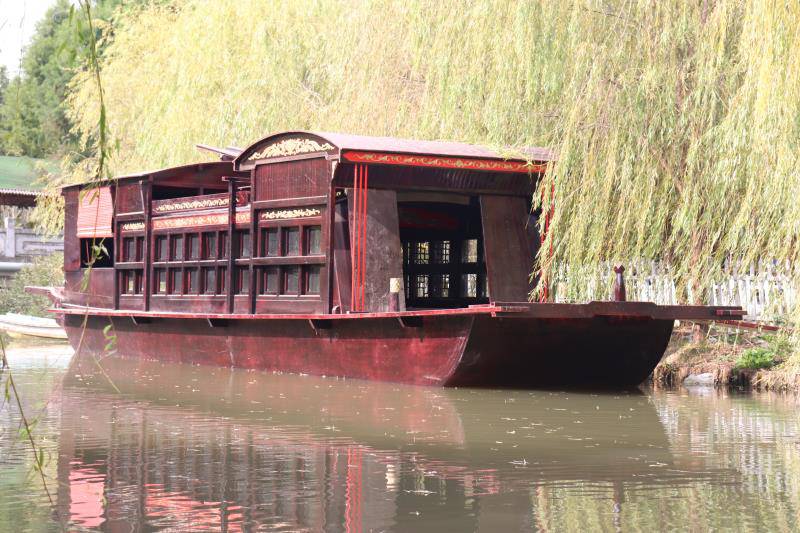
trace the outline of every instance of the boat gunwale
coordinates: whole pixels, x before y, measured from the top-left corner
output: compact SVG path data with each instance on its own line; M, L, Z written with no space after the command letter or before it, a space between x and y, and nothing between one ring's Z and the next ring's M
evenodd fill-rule
M324 314L316 313L218 313L151 311L101 308L68 304L48 309L53 314L125 317L232 320L306 320L325 321L329 320L430 318L471 315L490 315L494 318L529 319L590 319L594 318L670 320L714 320L741 321L742 308L738 306L701 306L661 305L650 302L621 302L593 301L586 303L555 303L501 302L458 308L410 310L403 311Z

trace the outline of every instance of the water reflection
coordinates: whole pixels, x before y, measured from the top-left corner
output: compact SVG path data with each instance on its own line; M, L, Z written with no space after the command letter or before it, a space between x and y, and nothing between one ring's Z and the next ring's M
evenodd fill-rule
M548 506L548 489L569 488L605 501L608 515L619 515L628 489L639 487L677 486L733 476L731 471L676 463L656 407L645 395L602 396L589 394L435 389L125 360L105 365L107 375L97 372L95 363L76 360L65 376L58 458L60 513L83 527L177 528L238 530L251 528L361 531L391 528L469 530L533 526L540 508Z
M161 530L419 531L608 530L619 531L661 529L794 531L800 511L800 419L797 397L680 391L622 395L474 390L447 390L122 360L105 360L106 377L93 361L73 360L68 368L55 357L32 353L11 355L28 413L41 413L36 431L49 458L46 469L57 505L52 511L36 478L29 476L30 452L15 439L19 418L12 405L0 405L0 531L59 530L55 516L68 521L68 530L144 531Z

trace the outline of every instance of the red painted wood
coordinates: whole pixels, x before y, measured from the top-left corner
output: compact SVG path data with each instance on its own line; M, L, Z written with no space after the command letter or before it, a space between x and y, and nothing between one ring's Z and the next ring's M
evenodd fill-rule
M130 181L117 184L115 195L115 204L114 208L117 214L130 213L142 213L144 209L142 201L142 197L141 182L137 181Z
M86 268L77 271L65 272L65 279L66 301L75 304L96 307L100 312L105 308L109 312L114 306L113 289L115 272L113 268L93 268L90 275L86 278ZM88 278L88 285L84 284Z
M130 319L90 315L82 349L96 356L103 355L104 339L102 329L112 321L120 356L169 361L433 385L510 386L523 387L556 385L611 386L635 386L649 374L662 356L674 323L668 320L597 318L504 320L487 316L461 314L426 317L423 327L404 327L398 320L390 318L366 318L351 320L333 320L327 329L314 329L308 320L277 319L231 320L215 325L199 319L160 319L137 325ZM72 343L77 349L83 318L79 315L66 315L65 326Z
M327 160L323 157L292 162L274 163L258 166L255 171L255 177L254 182L256 194L255 200L259 201L280 199L296 197L323 196L327 193L329 185L328 176L329 172Z

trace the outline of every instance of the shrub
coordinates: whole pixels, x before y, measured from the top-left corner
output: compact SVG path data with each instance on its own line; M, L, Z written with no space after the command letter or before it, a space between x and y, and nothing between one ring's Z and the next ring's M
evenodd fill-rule
M735 365L735 369L750 369L754 370L768 368L772 367L779 362L776 356L776 352L771 348L753 348L742 353Z
M5 288L0 289L0 313L6 313L10 312L38 316L50 316L45 310L50 307L51 303L47 297L26 293L23 287L32 285L49 286L60 286L64 284L63 269L63 254L56 253L48 256L37 258L29 265L25 266L13 277Z

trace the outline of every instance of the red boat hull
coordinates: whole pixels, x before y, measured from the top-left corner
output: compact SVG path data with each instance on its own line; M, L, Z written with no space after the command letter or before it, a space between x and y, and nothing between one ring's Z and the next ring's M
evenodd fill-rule
M105 355L110 336L115 336L115 348L119 356L198 364L441 386L469 386L531 388L538 387L633 387L645 380L663 355L672 331L673 321L664 319L599 317L587 318L503 318L486 315L443 315L426 317L416 323L402 322L396 318L363 318L315 323L306 319L234 319L217 322L199 318L162 318L134 321L131 317L85 316L65 315L65 327L73 347L82 354ZM103 331L111 323L113 328Z

